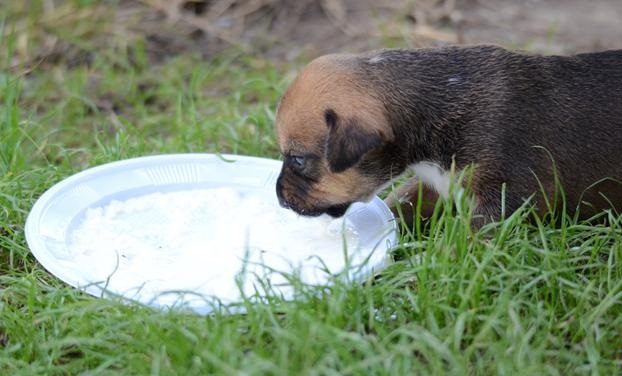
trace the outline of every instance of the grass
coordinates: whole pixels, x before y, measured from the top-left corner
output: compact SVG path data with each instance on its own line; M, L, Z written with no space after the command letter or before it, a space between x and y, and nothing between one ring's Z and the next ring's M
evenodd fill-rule
M297 286L299 300L287 302L273 296L264 304L246 304L247 315L230 314L224 309L203 317L181 312L164 312L86 296L49 275L28 251L23 231L26 216L34 201L53 184L86 167L135 156L177 152L228 152L276 158L278 154L272 127L275 104L296 64L276 64L264 57L243 55L233 49L207 60L189 51L154 63L146 56L144 39L89 46L88 22L75 30L65 26L57 35L88 57L87 61L69 64L65 61L28 63L28 57L48 32L37 28L42 6L33 6L31 10L4 8L0 82L0 374L23 375L108 374L137 375L250 374L334 374L613 375L622 372L622 220L612 215L608 227L563 220L559 227L542 220L530 225L524 218L533 214L525 209L476 233L471 230L468 209L454 214L441 206L428 231L405 232L396 255L399 260L376 280L358 284L337 279L327 287ZM74 1L66 5L91 9L87 2ZM30 47L24 49L23 33L29 33ZM91 27L97 29L108 20L104 17Z

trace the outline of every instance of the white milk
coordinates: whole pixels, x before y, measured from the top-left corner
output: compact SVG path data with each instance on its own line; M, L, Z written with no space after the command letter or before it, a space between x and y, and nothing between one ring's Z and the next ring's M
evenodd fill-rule
M267 272L257 262L280 271L289 271L298 267L305 281L312 283L325 273L318 269L325 265L332 272L338 272L344 265L344 241L350 254L358 245L358 236L350 225L342 219L334 220L326 215L314 218L301 217L291 211L279 207L276 198L259 195L244 195L231 188L219 188L165 193L156 193L121 201L113 201L107 205L87 210L85 218L70 235L69 251L76 270L90 281L107 283L107 289L143 301L151 299L166 291L182 290L225 299L238 296L239 292L235 279L247 259L247 271L263 275ZM272 283L283 283L285 278L271 277ZM252 284L244 287L247 293L252 292ZM177 297L169 296L171 302Z

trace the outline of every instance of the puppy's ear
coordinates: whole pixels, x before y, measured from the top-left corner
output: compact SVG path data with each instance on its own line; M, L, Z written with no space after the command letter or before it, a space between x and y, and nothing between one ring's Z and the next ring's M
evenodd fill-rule
M329 130L328 137L326 143L326 156L331 172L341 172L353 166L368 152L378 147L382 144L382 137L376 130L367 130L357 119L342 119L332 110L330 109L325 111L325 120Z

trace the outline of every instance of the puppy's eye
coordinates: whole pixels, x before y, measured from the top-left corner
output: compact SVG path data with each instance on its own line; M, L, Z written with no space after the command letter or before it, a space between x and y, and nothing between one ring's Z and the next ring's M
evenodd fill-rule
M305 166L305 157L301 156L296 156L292 155L290 158L291 161L293 166L297 169L303 169Z

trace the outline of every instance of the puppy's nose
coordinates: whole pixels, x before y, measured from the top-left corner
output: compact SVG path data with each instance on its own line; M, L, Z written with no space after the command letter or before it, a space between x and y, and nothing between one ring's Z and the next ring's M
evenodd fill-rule
M277 196L280 206L286 209L287 209L291 208L283 196L282 191L283 187L282 186L280 176L278 180L277 178L276 187L276 192Z

